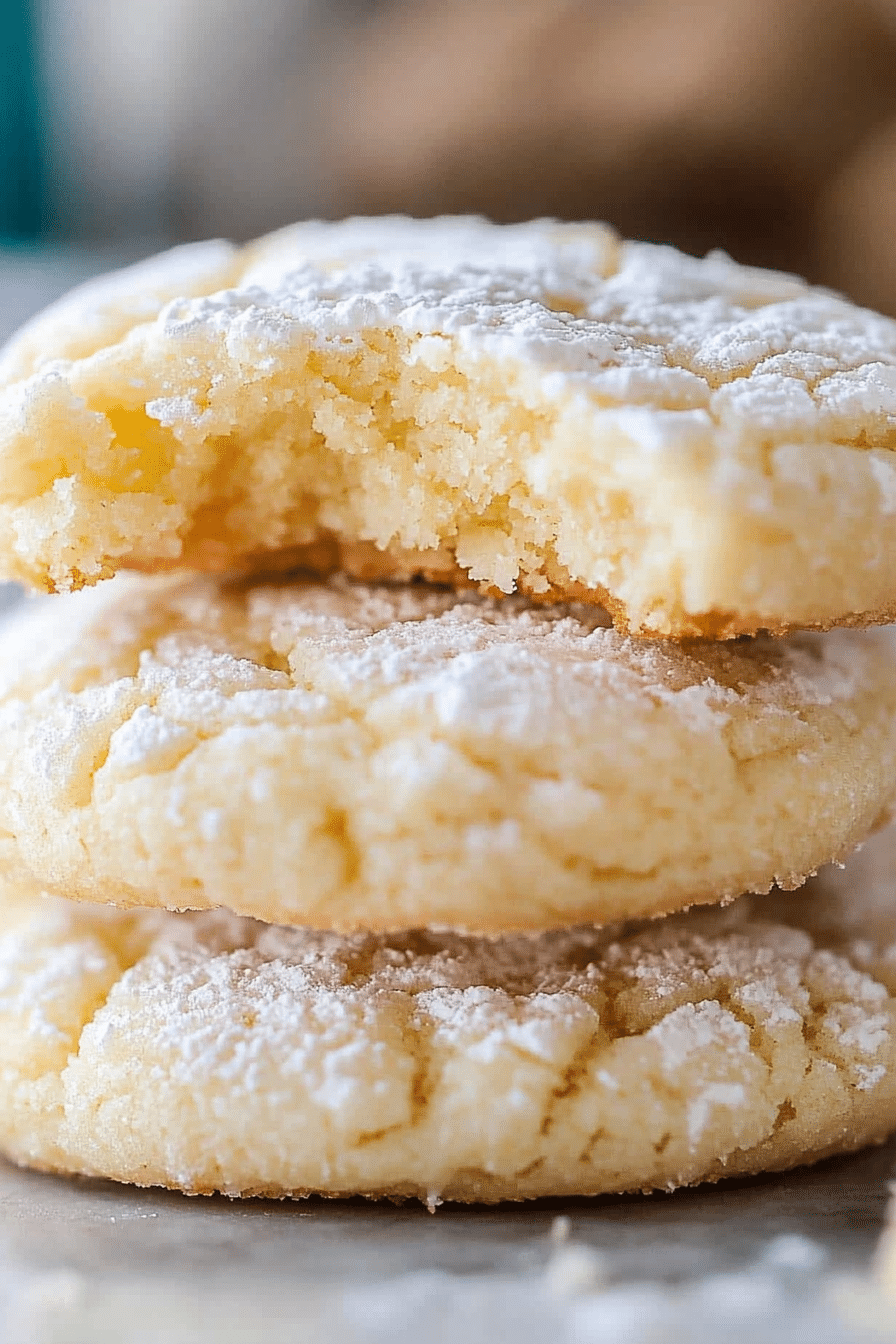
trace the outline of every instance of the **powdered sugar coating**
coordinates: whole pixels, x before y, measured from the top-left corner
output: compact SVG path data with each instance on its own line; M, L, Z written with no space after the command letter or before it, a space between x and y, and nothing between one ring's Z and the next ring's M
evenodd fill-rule
M620 626L673 636L868 622L896 611L896 541L891 523L896 500L896 324L792 277L738 266L720 253L698 261L668 248L620 242L605 226L538 223L501 227L470 219L423 221L388 219L298 225L234 253L196 252L195 276L174 296L185 258L159 259L151 273L82 294L31 326L0 361L0 548L11 574L50 589L89 584L121 567L271 565L288 553L324 569L341 566L365 577L420 573L540 596L605 602Z
M890 801L896 771L896 688L891 637L878 631L683 646L625 638L593 607L542 607L419 586L369 586L297 579L272 585L122 577L91 591L37 603L5 629L0 646L0 870L16 883L92 901L183 909L225 906L269 921L348 929L442 925L497 932L658 913L779 883L791 886L862 839Z
M896 964L893 925L866 939L860 952L820 886L779 905L779 897L744 898L725 910L694 911L653 923L489 940L429 932L342 936L264 925L227 914L128 913L5 894L7 910L0 942L0 1147L19 1162L201 1192L366 1194L477 1201L671 1186L796 1164L881 1139L896 1125ZM863 890L859 882L850 891L856 925L862 922Z

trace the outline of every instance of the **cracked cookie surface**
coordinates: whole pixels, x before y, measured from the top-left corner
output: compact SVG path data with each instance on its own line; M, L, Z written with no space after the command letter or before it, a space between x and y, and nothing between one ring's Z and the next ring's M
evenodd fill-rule
M364 1195L476 1201L659 1188L796 1165L884 1138L896 1125L896 956L892 833L869 843L888 849L889 874L871 905L866 927L863 886L849 869L792 897L745 897L725 909L695 910L654 923L490 939L443 933L328 935L212 913L125 912L5 893L0 955L0 1150L20 1163L202 1193Z
M92 590L34 602L4 627L0 641L0 874L17 885L82 900L181 909L223 906L261 919L331 929L388 929L440 925L480 932L538 929L654 914L800 882L820 864L845 856L867 835L891 800L896 759L896 698L892 637L883 631L839 631L713 644L640 641L624 637L593 606L531 608L522 598L490 599L417 585L374 586L296 578L276 584L121 576Z
M387 219L299 225L238 250L219 243L183 249L80 290L25 327L0 360L0 556L6 573L34 586L60 590L92 583L120 569L279 567L289 561L378 579L413 574L549 599L604 603L622 629L678 638L874 622L896 617L896 324L792 277L741 267L718 253L699 261L667 248L622 242L603 225Z

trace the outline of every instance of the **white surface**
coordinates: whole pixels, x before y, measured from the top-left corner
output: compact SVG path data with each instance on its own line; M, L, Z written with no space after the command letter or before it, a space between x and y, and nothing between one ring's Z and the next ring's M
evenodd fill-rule
M887 1177L896 1169L896 1143L817 1168L666 1196L548 1202L477 1209L444 1206L431 1216L421 1206L311 1201L290 1203L196 1199L93 1182L76 1182L0 1167L0 1293L7 1344L315 1344L499 1344L632 1344L716 1340L761 1344L841 1344L889 1337L856 1323L863 1317L896 1327L896 1306L877 1300L866 1275L883 1217Z

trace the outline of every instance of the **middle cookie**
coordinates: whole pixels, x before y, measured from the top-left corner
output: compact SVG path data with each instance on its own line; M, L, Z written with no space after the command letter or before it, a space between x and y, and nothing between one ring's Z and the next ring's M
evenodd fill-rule
M0 645L0 869L20 884L97 902L199 909L222 905L263 920L345 930L447 925L484 932L536 929L664 913L685 906L798 883L820 864L845 856L866 835L890 803L896 769L896 683L892 637L882 630L680 645L625 639L596 608L540 608L420 587L366 587L341 580L254 585L209 580L119 578L82 593L33 604L5 627Z

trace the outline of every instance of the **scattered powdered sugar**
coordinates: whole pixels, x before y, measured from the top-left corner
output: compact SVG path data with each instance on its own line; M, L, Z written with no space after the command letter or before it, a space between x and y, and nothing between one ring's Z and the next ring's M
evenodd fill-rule
M876 1287L863 1277L832 1273L825 1247L805 1237L784 1233L757 1247L736 1270L712 1269L676 1277L658 1272L654 1264L632 1270L612 1249L571 1238L546 1250L528 1240L519 1260L505 1252L498 1264L490 1248L488 1266L465 1272L432 1267L433 1253L421 1250L420 1267L392 1273L362 1272L337 1277L277 1272L263 1262L237 1274L219 1269L191 1278L184 1272L143 1267L106 1272L36 1268L16 1257L0 1284L0 1319L12 1344L54 1340L114 1338L122 1344L165 1344L174 1337L185 1344L241 1344L257 1335L261 1302L266 1344L316 1344L323 1336L332 1344L418 1344L422 1321L430 1344L490 1344L502 1337L523 1344L674 1344L697 1339L740 1344L866 1344L888 1338L888 1303L881 1294L870 1312Z

